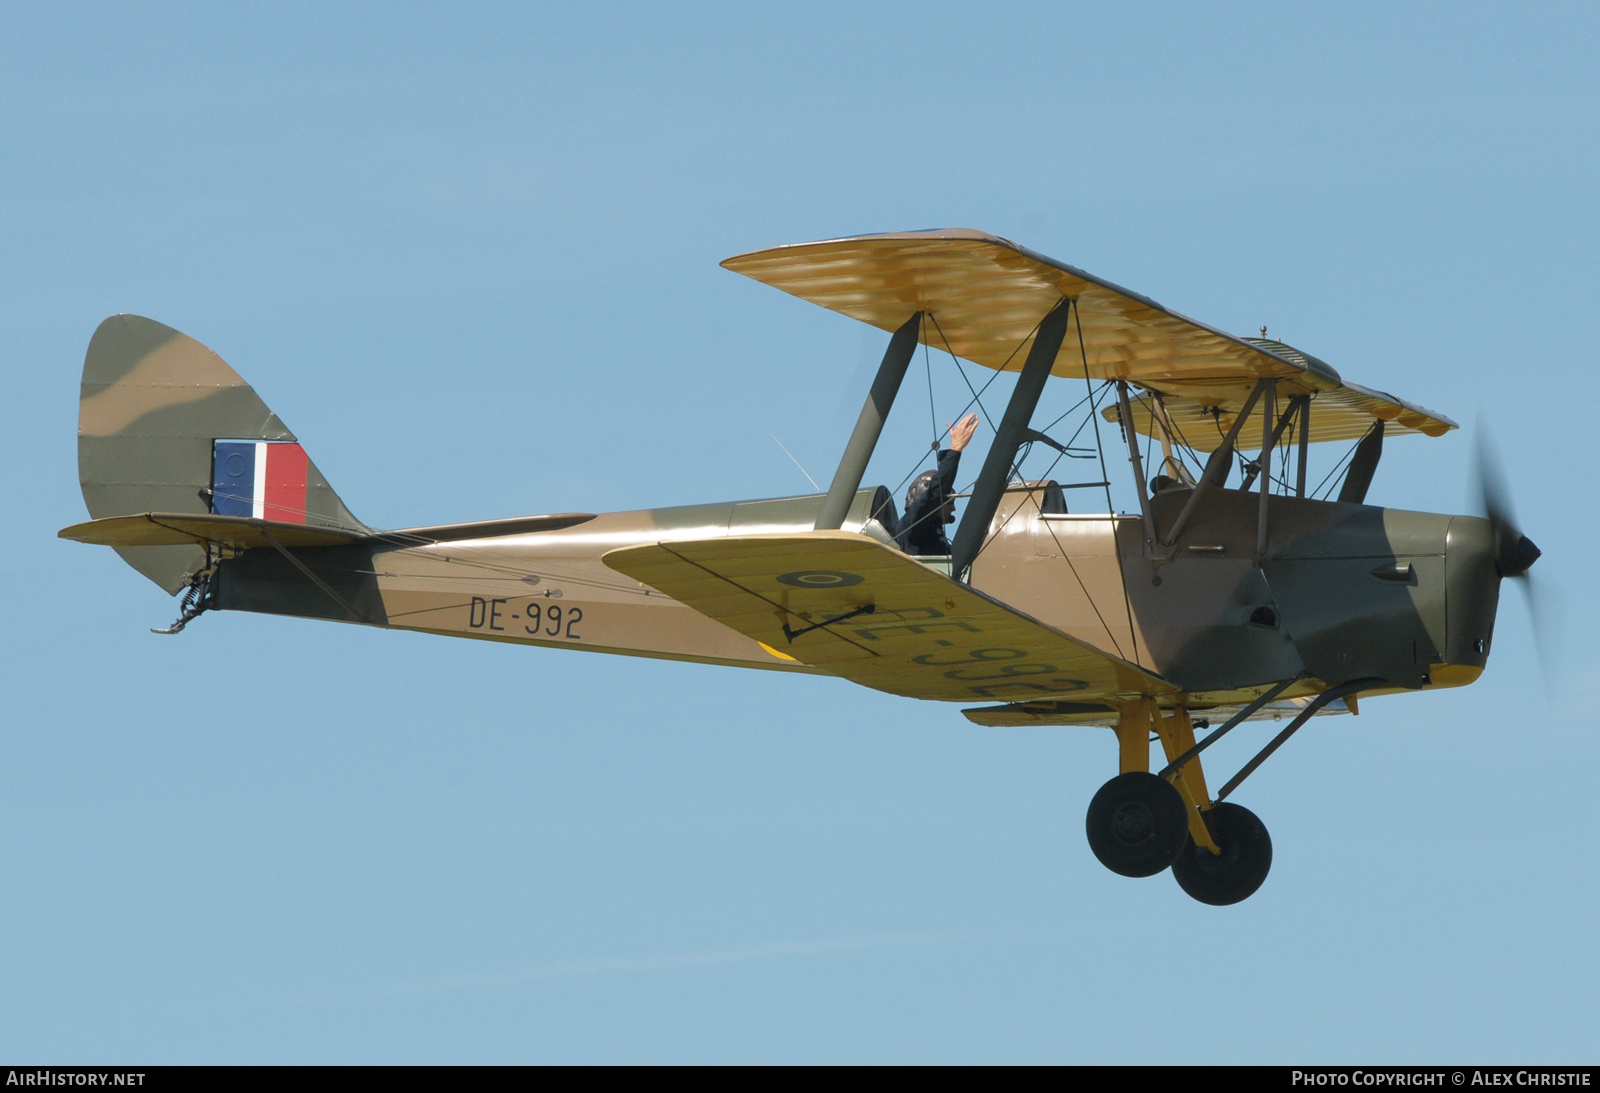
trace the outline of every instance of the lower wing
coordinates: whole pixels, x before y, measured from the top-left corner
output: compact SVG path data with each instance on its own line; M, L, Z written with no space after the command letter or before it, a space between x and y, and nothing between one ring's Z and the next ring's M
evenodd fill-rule
M798 661L871 688L903 696L944 701L1065 699L1119 701L1178 692L1176 687L1141 668L1055 630L870 538L849 532L821 531L801 534L753 535L627 547L604 554L603 563Z

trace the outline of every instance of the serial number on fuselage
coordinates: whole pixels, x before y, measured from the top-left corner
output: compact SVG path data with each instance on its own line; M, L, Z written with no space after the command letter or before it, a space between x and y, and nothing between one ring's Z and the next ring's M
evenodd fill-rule
M523 632L529 636L580 641L583 635L575 629L583 622L583 609L575 605L564 606L533 599L518 607L518 602L503 598L472 597L469 606L468 629L510 633Z

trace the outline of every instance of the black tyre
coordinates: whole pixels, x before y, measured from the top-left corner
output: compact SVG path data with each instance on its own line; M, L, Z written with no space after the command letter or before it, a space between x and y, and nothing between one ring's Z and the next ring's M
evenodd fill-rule
M1088 842L1097 859L1112 872L1129 877L1147 877L1168 868L1183 849L1188 833L1187 807L1177 790L1163 779L1147 772L1130 772L1119 775L1103 785L1090 802L1086 822Z
M1272 862L1272 849L1270 837L1263 823L1249 810L1234 804L1220 803L1206 814L1208 826L1221 851L1219 856L1199 846L1190 838L1172 867L1175 880L1188 895L1203 903L1216 906L1230 905L1246 899L1258 889L1267 877Z

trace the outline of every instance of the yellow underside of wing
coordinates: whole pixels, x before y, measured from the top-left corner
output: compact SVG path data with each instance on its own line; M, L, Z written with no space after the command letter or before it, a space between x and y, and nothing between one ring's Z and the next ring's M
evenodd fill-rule
M1043 625L867 537L847 532L824 531L793 535L755 535L628 547L605 554L605 564L790 657L873 689L909 697L949 701L1020 701L1030 699L1119 700L1177 692L1176 688L1137 667Z
M1448 419L1389 395L1348 384L1336 389L1318 393L1311 403L1309 442L1352 441L1364 437L1376 419L1386 422L1385 438L1411 434L1439 436L1456 427ZM1243 397L1218 397L1208 402L1173 395L1164 400L1164 408L1180 442L1207 454L1219 448L1243 406ZM1131 399L1131 418L1137 433L1159 439L1163 435L1148 398ZM1246 451L1260 447L1261 429L1247 425L1237 444ZM1105 420L1116 423L1120 412L1115 404L1102 411ZM1285 434L1284 443L1298 441L1298 431ZM1280 413L1287 407L1281 398L1275 407Z
M1392 423L1395 431L1440 435L1456 427L1448 418L1393 396L1345 382L1330 365L1281 343L1235 337L1178 313L1146 297L984 231L960 228L851 237L768 248L725 259L724 267L889 332L896 330L917 310L930 315L918 331L921 342L996 370L1020 370L1040 320L1065 297L1077 301L1076 319L1051 369L1060 377L1129 380L1169 396L1179 410L1208 415L1190 424L1191 441L1215 444L1213 410L1235 414L1259 379L1277 379L1279 400L1302 394L1332 395L1311 412L1313 441L1363 435L1375 417Z

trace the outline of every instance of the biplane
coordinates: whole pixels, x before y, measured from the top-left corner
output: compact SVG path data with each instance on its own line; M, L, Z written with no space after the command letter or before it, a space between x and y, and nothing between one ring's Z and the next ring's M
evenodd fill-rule
M1483 516L1400 511L1364 503L1385 442L1404 435L1442 436L1456 424L1422 406L1346 381L1329 363L1275 340L1231 336L1086 272L983 232L955 229L840 238L739 254L722 266L890 333L889 343L829 489L810 495L597 514L573 512L384 531L355 518L291 432L237 373L198 341L150 319L120 314L102 322L86 350L79 419L80 482L91 519L59 532L65 538L113 547L132 567L183 601L173 634L210 609L263 612L498 641L833 676L898 696L963 704L978 726L1090 725L1114 730L1119 770L1091 799L1085 824L1091 849L1108 869L1135 878L1170 870L1185 892L1206 904L1233 904L1256 892L1271 866L1271 840L1258 817L1226 798L1309 719L1384 694L1461 686L1478 678L1490 653L1501 578L1524 576L1540 553L1492 497ZM907 554L894 495L862 479L918 345L1016 378L944 556ZM1070 447L1033 426L1034 412L1049 380L1083 390L1081 435L1094 437L1099 481L1022 478L1020 452ZM1288 724L1213 795L1201 754L1242 722L1270 716ZM1352 445L1324 499L1307 490L1308 447L1336 441ZM1113 511L1108 463L1129 467L1138 511Z

